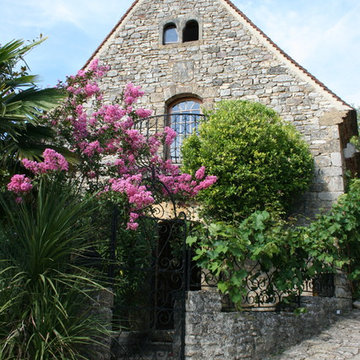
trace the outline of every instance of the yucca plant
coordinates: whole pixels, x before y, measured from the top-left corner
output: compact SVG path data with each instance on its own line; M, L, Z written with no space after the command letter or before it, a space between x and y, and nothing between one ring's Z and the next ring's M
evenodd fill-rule
M90 355L86 350L91 343L95 343L107 331L91 310L91 295L102 287L95 281L91 271L76 265L78 259L90 245L88 240L91 230L90 221L86 221L91 215L92 210L89 206L89 202L75 197L71 188L58 182L41 180L37 194L32 199L17 205L0 197L0 203L6 213L0 234L0 359L44 360L51 359L89 359Z

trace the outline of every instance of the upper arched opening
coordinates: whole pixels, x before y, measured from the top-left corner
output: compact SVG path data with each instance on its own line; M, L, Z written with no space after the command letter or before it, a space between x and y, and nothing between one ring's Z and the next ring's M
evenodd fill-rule
M199 40L199 25L197 21L195 20L191 20L187 22L183 31L183 42L187 42Z
M175 24L173 23L169 23L165 25L163 31L163 44L177 43L179 40L179 38L177 28Z

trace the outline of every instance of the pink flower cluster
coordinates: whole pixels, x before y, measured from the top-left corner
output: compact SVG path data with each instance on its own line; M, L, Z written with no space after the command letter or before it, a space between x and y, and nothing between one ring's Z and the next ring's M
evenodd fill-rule
M22 162L25 168L29 170L35 174L45 173L49 171L68 171L68 162L65 160L64 156L58 153L52 149L45 149L42 155L44 160L43 162L39 163L35 161L31 161L27 159L23 159Z
M153 111L146 109L140 108L136 110L135 109L135 114L141 118L146 118L150 116L151 116L152 112Z
M142 174L137 174L126 178L110 179L111 189L113 191L123 193L127 195L129 202L132 206L134 210L140 210L154 203L154 199L151 192L147 190L145 186L141 184L142 178Z
M140 97L144 95L144 92L142 91L140 86L135 86L131 83L130 83L126 85L124 93L124 101L127 106L129 106L135 103L139 97Z
M173 129L169 127L165 127L164 129L165 139L165 144L167 145L171 145L171 144L174 140L176 138L177 134Z
M108 190L125 194L127 197L132 209L129 215L129 220L127 224L127 229L136 230L138 226L136 220L139 216L139 212L143 211L147 207L154 203L154 199L151 192L147 190L145 186L141 184L142 179L142 175L138 174L126 178L110 179L110 187Z
M109 68L110 67L104 66L99 66L98 59L93 60L89 66L89 70L82 70L84 69L79 70L76 76L70 76L68 79L68 85L66 88L67 91L77 96L79 95L82 96L89 97L95 94L100 96L100 89L95 81L90 82L89 78L93 77L97 78L102 77Z
M100 89L96 83L89 83L84 87L84 91L87 97L89 97L99 92Z
M95 153L100 154L105 151L104 150L100 145L99 141L97 140L87 144L85 142L83 152L86 156L90 157L94 156Z
M127 113L126 110L122 109L119 105L115 104L116 105L104 105L100 110L93 114L98 118L102 117L104 122L108 124L114 124L118 121L122 119Z
M177 134L171 127L165 127L163 131L147 137L136 127L141 120L150 116L152 111L142 108L135 108L135 103L144 93L139 86L135 86L131 83L127 84L121 97L122 103L106 104L102 102L102 93L96 82L96 78L103 75L105 68L100 66L96 60L89 65L88 70L80 70L76 76L69 77L65 87L68 91L69 95L61 110L55 118L49 118L49 124L56 126L56 131L62 139L66 139L68 147L74 151L80 160L79 164L74 166L74 172L84 177L88 186L94 191L101 193L112 192L124 194L124 198L130 211L128 215L128 229L136 229L138 216L142 213L145 208L154 204L154 194L146 188L144 178L152 177L154 181L161 181L167 189L162 195L163 197L175 194L179 195L182 200L196 195L199 191L212 185L217 179L213 176L205 176L205 167L199 168L194 177L188 174L182 174L178 166L157 155L173 142ZM43 165L26 160L23 165L35 173L41 172ZM107 187L98 180L104 176L111 178L110 182ZM92 111L85 104L91 104Z
M146 140L145 138L138 130L134 129L128 129L130 130L126 130L125 133L127 136L127 142L130 147L132 151L136 151L145 146L146 142Z
M205 189L209 187L214 184L217 180L217 176L206 176L204 180L200 181L193 180L195 179L189 174L184 173L176 176L172 175L159 175L160 180L166 187L168 192L175 194L180 194L186 196L195 197L200 191Z
M158 168L158 179L164 184L166 188L165 193L172 194L176 194L181 195L187 197L195 197L200 191L205 189L209 187L214 184L217 180L216 176L209 175L205 177L206 168L203 166L199 168L195 174L195 179L189 174L185 173L181 173L179 166L174 164L169 160L163 160L158 156L154 156L152 159L152 163L156 164Z
M204 178L205 174L205 170L206 170L204 166L201 167L197 170L195 174L195 178L198 180L202 180Z
M100 78L111 68L108 66L100 66L99 63L98 59L94 59L90 64L89 66L89 70L94 73L94 76L98 78Z
M19 195L22 194L28 193L32 188L31 180L23 174L17 174L13 176L12 177L10 182L7 186L7 189Z
M129 220L127 224L127 229L130 230L135 230L137 229L139 225L136 221L139 217L139 214L134 212L130 212L129 216Z

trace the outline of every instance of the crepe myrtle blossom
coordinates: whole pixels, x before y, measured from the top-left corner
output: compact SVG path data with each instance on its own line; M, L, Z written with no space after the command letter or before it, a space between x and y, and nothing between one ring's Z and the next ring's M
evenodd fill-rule
M201 167L194 176L182 173L179 167L161 156L164 148L169 147L177 135L174 129L167 127L147 137L136 127L137 123L152 114L151 110L140 107L136 109L136 101L145 94L140 87L130 83L126 85L122 95L112 104L102 102L103 96L97 81L108 69L95 60L85 69L81 70L74 76L70 76L62 86L69 95L59 109L45 115L44 120L45 124L52 126L58 135L59 145L65 146L73 152L77 159L70 169L64 157L53 150L45 149L42 162L37 162L26 159L22 161L24 167L32 172L36 178L49 171L66 171L67 177L78 177L86 186L86 191L103 196L121 194L120 198L128 210L126 221L128 229L136 230L138 217L155 203L155 198L163 201L160 196L166 201L166 196L177 196L183 201L195 196L202 190L210 186L216 181L216 177L207 175L205 167ZM21 189L21 183L26 191L31 191L31 181L20 177L17 184L14 179L8 189ZM150 181L163 182L162 194L154 194L147 186ZM106 181L99 181L99 179L109 179Z
M85 145L84 144L83 154L87 155L88 157L92 157L93 155L97 153L99 154L103 152L104 152L104 150L100 145L99 141L97 140Z
M166 187L166 191L171 193L189 197L195 197L200 191L205 189L209 187L214 184L217 180L216 176L207 175L203 181L195 180L190 174L181 174L176 176L172 175L159 175L160 180Z
M151 192L143 185L141 185L142 178L142 174L137 174L126 178L110 179L109 182L111 184L110 189L115 192L123 193L127 195L129 202L135 210L140 210L154 203L154 199Z
M146 118L150 116L151 116L152 112L153 111L146 109L140 108L136 110L135 109L135 114L141 118Z
M143 96L144 95L144 91L142 91L140 86L135 86L131 83L128 83L125 88L123 98L124 96L124 101L127 106L129 106L135 103L139 97Z
M32 161L27 159L23 159L22 162L25 168L29 170L35 174L45 173L49 171L68 171L68 163L64 157L64 156L58 153L52 149L45 149L42 155L44 161L40 162Z
M165 144L169 146L170 145L171 145L175 138L176 138L177 134L173 129L169 127L165 127L164 129L165 139Z
M198 180L202 180L204 178L205 174L205 167L203 166L201 167L197 170L195 174L195 178Z
M7 188L8 190L13 192L18 195L25 194L31 191L32 188L31 179L27 177L23 174L16 174L12 176L12 177L9 184L8 183ZM21 202L18 199L17 197L17 202Z

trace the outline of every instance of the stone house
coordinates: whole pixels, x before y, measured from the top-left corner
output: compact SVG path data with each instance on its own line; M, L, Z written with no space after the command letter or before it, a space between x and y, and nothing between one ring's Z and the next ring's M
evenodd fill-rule
M101 81L101 86L105 93L105 100L112 101L118 97L127 83L131 82L142 87L145 92L140 105L153 110L155 117L145 123L145 131L151 130L160 124L170 126L180 133L180 138L165 154L179 163L181 140L195 128L203 107L213 108L217 101L224 99L241 99L259 102L277 111L283 119L295 125L309 145L316 163L316 172L312 186L302 200L297 210L311 217L323 208L329 208L334 200L345 191L345 171L358 172L359 157L349 142L352 135L357 134L356 111L348 105L286 54L228 0L135 0L130 8L91 56L84 68L96 57L102 65L109 65L111 69ZM220 295L210 291L189 292L185 305L185 296L177 303L182 305L177 309L172 297L175 333L172 347L168 351L161 348L162 353L180 359L262 359L270 353L284 346L293 344L300 334L305 337L315 333L338 311L351 307L351 297L341 292L341 284L338 280L335 285L338 292L337 297L326 299L318 298L306 299L310 304L308 315L299 317L292 314L260 313L253 315L221 312ZM133 349L133 333L122 332L115 341L119 346L117 359L133 358L127 357L127 350ZM148 346L152 336L142 331L142 346ZM163 309L156 308L154 312L158 316ZM109 355L104 353L99 359L108 359ZM172 296L171 291L166 291L167 299Z
M108 101L114 100L121 92L126 83L131 82L142 87L145 92L140 104L153 110L155 115L169 114L163 120L178 131L182 128L184 137L195 125L194 115L200 114L201 107L213 107L214 103L222 99L241 99L259 102L277 111L283 119L294 124L309 144L316 163L315 181L297 210L311 217L322 208L328 208L337 197L344 192L344 176L346 170L357 171L358 156L349 142L351 136L357 133L356 111L286 54L239 10L228 0L135 0L130 8L96 50L86 64L85 68L93 58L98 58L101 64L109 65L111 69L101 82ZM171 156L178 160L181 137L170 151ZM176 119L172 114L186 113L190 115Z

